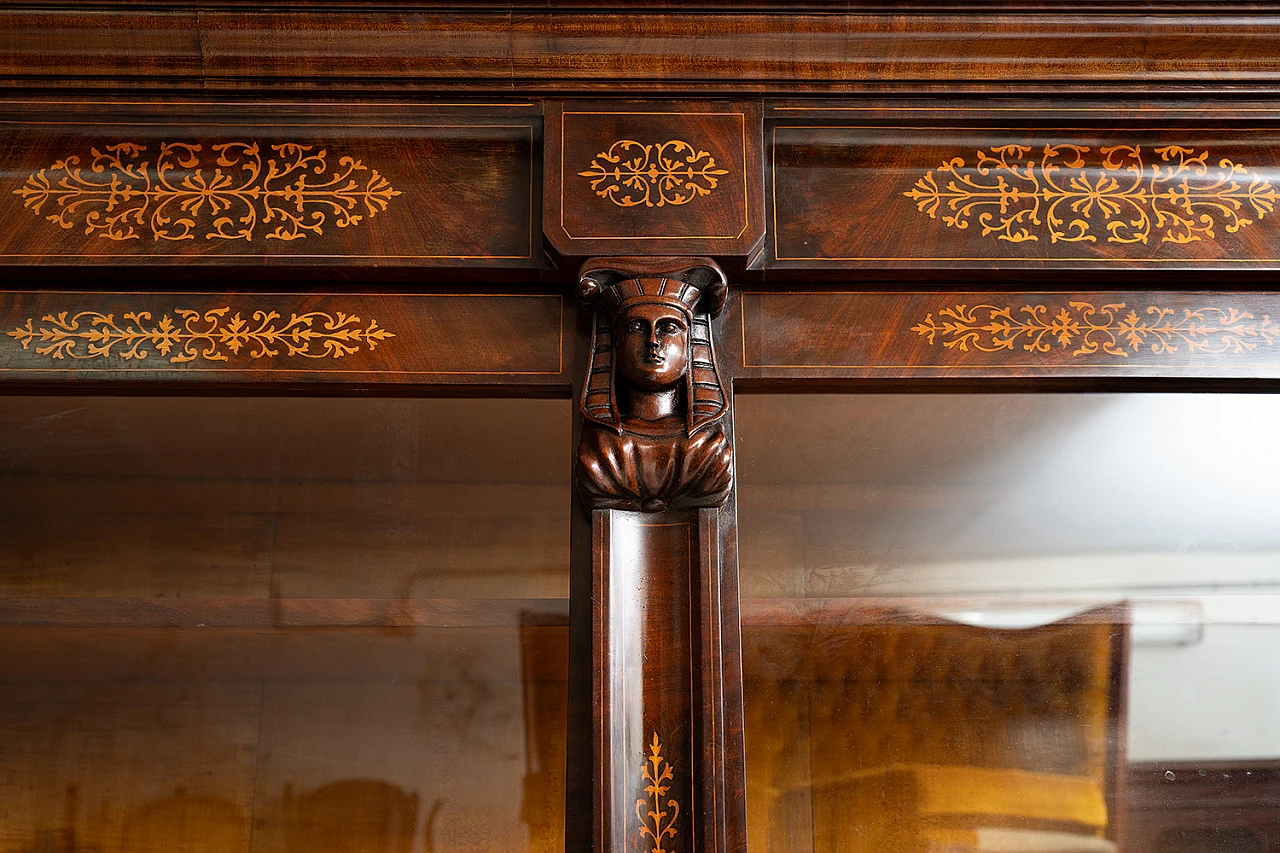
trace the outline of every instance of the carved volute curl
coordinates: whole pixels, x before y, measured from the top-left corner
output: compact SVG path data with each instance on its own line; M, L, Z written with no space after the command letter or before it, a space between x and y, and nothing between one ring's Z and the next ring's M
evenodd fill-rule
M577 484L587 506L594 509L615 509L651 512L722 505L733 484L732 450L721 423L727 404L713 353L711 321L723 309L728 293L726 274L712 260L703 258L597 258L588 260L580 272L577 297L583 306L594 310L591 355L580 404L584 425L576 463Z

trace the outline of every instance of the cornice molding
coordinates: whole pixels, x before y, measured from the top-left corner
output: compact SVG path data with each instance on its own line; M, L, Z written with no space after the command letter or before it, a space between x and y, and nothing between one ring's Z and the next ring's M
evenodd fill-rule
M448 12L348 4L265 11L225 5L203 9L160 5L116 12L101 5L54 4L0 10L0 90L155 90L204 93L257 91L566 93L733 92L760 94L965 90L1019 95L1047 91L1107 91L1137 87L1148 93L1190 91L1211 82L1217 92L1280 90L1280 15L1250 14L1253 3L1204 15L1203 4L1142 6L1164 10L1140 15L1106 11L1116 4L1077 5L1075 14L1063 13L1060 4L990 6L988 11L827 13L779 14L763 11L655 11L611 14L507 8Z

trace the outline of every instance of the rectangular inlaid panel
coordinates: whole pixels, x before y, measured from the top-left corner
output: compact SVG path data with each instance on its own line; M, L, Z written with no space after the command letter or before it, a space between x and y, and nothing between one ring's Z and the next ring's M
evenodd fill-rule
M697 747L692 709L696 707L694 680L698 673L692 608L696 600L694 526L670 514L660 521L644 514L596 511L595 524L606 527L607 544L600 557L606 575L597 581L597 591L608 609L596 616L608 624L596 653L601 679L595 687L604 705L600 715L604 796L600 816L609 823L606 836L596 840L601 850L651 849L646 839L670 851L693 851L704 818L696 813L693 800L699 782L694 766Z
M547 106L546 208L547 234L556 248L566 255L602 254L703 253L746 254L758 243L764 232L761 161L761 121L759 104L728 102L618 102L606 105L564 103Z
M23 380L83 382L92 379L121 381L240 382L562 384L562 296L539 294L437 294L427 295L234 293L145 293L0 291L0 381Z
M0 264L136 264L173 262L236 263L538 266L537 188L533 158L539 130L534 117L496 108L451 111L347 105L306 109L286 103L229 110L222 104L157 111L153 105L15 105L0 122Z
M948 126L776 126L771 135L773 158L769 179L773 233L770 239L771 263L785 267L991 267L1148 267L1154 269L1268 267L1280 264L1280 231L1276 217L1280 130L1260 123L1215 129L1170 121L1166 126L1058 127L1012 125L967 128Z
M1280 302L1274 294L1227 292L1075 292L857 292L745 293L727 323L736 330L742 359L742 376L758 378L1033 377L1280 377L1280 326L1270 315L1280 316Z

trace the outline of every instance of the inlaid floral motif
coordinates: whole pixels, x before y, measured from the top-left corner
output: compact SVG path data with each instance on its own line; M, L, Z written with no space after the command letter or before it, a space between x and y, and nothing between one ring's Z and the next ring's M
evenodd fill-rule
M647 853L670 853L670 848L664 847L665 841L678 835L675 824L680 812L678 800L672 798L662 802L670 788L673 777L672 766L661 756L661 745L656 731L650 745L643 772L645 797L637 800L635 808L641 823L639 835L641 839L648 838L650 847Z
M1017 349L1044 354L1056 348L1077 356L1101 354L1122 358L1145 348L1156 354L1172 354L1184 347L1190 352L1213 353L1239 353L1256 349L1261 344L1272 346L1280 336L1280 328L1267 314L1258 319L1254 314L1234 308L1208 307L1178 311L1153 305L1145 308L1121 302L1098 305L1083 301L1071 301L1062 306L1024 305L1015 312L1010 306L961 304L928 314L925 319L910 328L932 344L964 352L972 350L992 353Z
M12 191L23 198L24 207L65 229L82 228L84 233L116 241L142 240L147 235L154 241L213 240L250 240L260 235L269 240L292 241L323 234L326 227L349 228L386 210L391 199L401 194L378 171L349 156L339 156L335 167L325 149L291 143L271 145L268 157L257 141L212 144L161 142L151 160L148 145L127 142L91 148L87 160L71 155L29 176L23 187Z
M155 320L149 311L124 312L118 320L115 314L94 311L66 312L44 315L38 323L29 318L24 325L6 333L24 348L52 359L87 359L116 357L126 360L142 360L154 352L176 364L196 361L225 362L242 351L252 360L275 358L279 356L315 359L340 357L371 349L396 335L378 326L377 320L363 321L359 316L318 311L290 315L286 321L278 312L254 310L250 319L226 306L203 311L177 308Z
M1155 158L1147 161L1140 145L1118 145L1099 148L1100 159L1091 159L1091 147L1061 143L1045 145L1035 158L1029 145L1009 144L978 152L972 166L959 156L948 160L921 178L904 195L916 202L917 209L955 229L976 228L982 236L1012 243L1034 242L1046 238L1050 243L1105 242L1118 244L1189 243L1217 238L1220 232L1233 234L1274 212L1278 192L1267 179L1224 157L1211 164L1209 152L1172 144L1154 149Z
M646 144L632 140L619 140L595 157L588 169L577 174L591 180L591 187L598 195L621 207L660 207L686 204L697 198L707 196L717 188L720 178L728 174L728 170L718 167L715 158L709 153L680 140L670 140L662 143Z

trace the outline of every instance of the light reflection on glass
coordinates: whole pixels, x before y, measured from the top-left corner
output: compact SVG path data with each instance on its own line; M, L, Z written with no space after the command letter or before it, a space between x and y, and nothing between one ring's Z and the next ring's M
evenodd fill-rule
M738 400L739 530L746 673L749 833L754 850L1098 850L1159 851L1175 849L1262 849L1270 825L1249 815L1280 797L1280 462L1273 426L1280 421L1280 399L1264 395L1104 394L739 396ZM1112 675L1113 714L1082 712L1081 697L1054 688L1062 673L1090 661ZM1121 766L1120 779L1098 770L1057 773L1043 755L1047 743L1072 744ZM1063 787L1058 803L1106 802L1102 823L1086 809L1044 810L1021 792L1073 783L1084 784L1077 797ZM1060 620L1106 623L1096 608L1120 609L1108 629L1126 651L1116 657L1089 652L1089 630ZM1045 661L1036 645L1083 631ZM1009 642L1042 668L1000 657ZM1216 795L1233 806L1215 811L1189 805ZM880 662L880 671L853 675L866 657Z
M434 851L563 851L568 641L568 401L84 398L24 397L0 399L0 851L7 853L428 853Z

